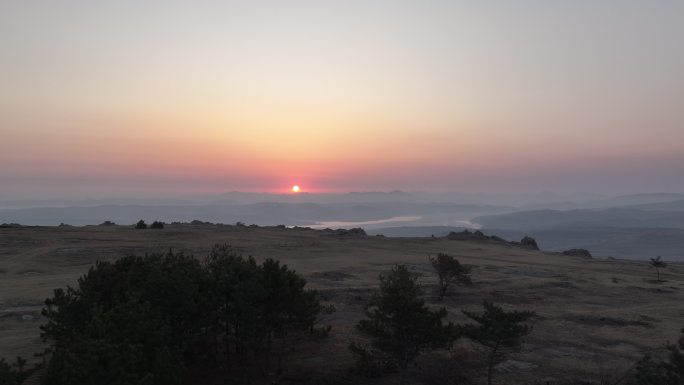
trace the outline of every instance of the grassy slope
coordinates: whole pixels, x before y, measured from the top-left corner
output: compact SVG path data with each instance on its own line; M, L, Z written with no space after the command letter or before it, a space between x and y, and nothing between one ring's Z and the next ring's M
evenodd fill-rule
M428 254L444 252L457 256L462 262L473 265L473 286L459 289L459 294L443 301L454 321L464 321L459 309L478 310L483 299L493 300L509 308L535 310L541 317L533 322L534 330L526 341L523 351L511 358L530 368L508 376L513 381L574 376L590 376L626 368L646 350L662 347L663 342L674 340L684 322L684 264L672 265L663 272L664 284L653 282L655 274L645 263L619 260L611 261L588 260L491 244L424 238L343 238L308 230L187 225L169 226L163 230L136 230L124 227L46 228L0 229L0 357L28 356L42 348L39 333L41 301L56 288L71 284L97 260L106 260L133 253L162 252L171 248L203 256L214 243L229 243L258 258L272 257L281 260L306 276L311 286L323 291L326 299L339 310L324 321L334 326L332 337L320 346L305 348L290 356L290 372L347 372L352 363L346 345L354 336L354 323L362 317L363 306L377 283L377 276L397 263L407 263L415 271L423 274L421 280L427 289L434 283L427 259ZM463 341L456 350L478 363L476 354L466 354L473 348ZM438 305L430 291L426 289L429 302Z

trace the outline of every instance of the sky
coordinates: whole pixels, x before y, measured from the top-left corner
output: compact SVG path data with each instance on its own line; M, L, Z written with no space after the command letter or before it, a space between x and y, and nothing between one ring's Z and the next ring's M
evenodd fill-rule
M400 1L118 1L114 2L4 0L0 2L0 198L72 197L77 198L134 195L164 195L229 191L287 192L295 183L307 192L415 190L434 191L581 191L605 193L684 192L684 3L680 1Z

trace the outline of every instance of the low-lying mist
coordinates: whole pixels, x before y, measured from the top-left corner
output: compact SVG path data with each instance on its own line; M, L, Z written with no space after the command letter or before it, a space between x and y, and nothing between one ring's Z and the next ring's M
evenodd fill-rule
M267 194L234 192L215 195L154 199L146 198L74 200L10 201L0 202L0 222L9 225L46 226L65 225L80 226L95 225L108 221L121 225L131 225L139 220L171 222L190 222L194 220L230 224L239 222L264 226L282 225L318 228L341 228L362 227L371 234L398 237L444 236L451 231L478 229L510 239L519 239L526 234L535 237L543 249L555 251L577 248L589 249L594 256L642 259L658 255L671 259L684 259L684 194L646 194L610 197L587 194L558 195L549 193L531 194L428 193L393 191L389 192L364 192L341 194Z

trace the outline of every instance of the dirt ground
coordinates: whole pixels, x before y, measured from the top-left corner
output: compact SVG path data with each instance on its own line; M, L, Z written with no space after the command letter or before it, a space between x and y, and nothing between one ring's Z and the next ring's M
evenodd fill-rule
M560 383L570 378L596 381L602 377L619 376L645 353L661 351L666 342L675 340L684 324L684 265L673 263L661 271L662 283L655 280L655 271L645 262L586 259L528 250L494 243L449 240L441 238L399 238L339 236L313 230L201 225L171 225L162 230L136 230L130 227L54 227L0 228L0 357L12 360L18 355L30 358L44 348L40 333L42 303L56 288L71 285L97 260L111 260L124 255L183 250L203 259L213 244L228 243L259 259L269 257L281 260L305 276L310 286L321 291L324 299L338 310L323 321L332 326L331 336L323 341L306 344L287 356L286 374L292 383L303 376L341 380L348 377L354 362L347 346L356 336L353 325L363 317L364 305L377 287L377 276L397 264L406 264L419 275L430 305L447 307L451 321L466 322L460 309L479 310L484 299L491 300L509 309L534 310L539 315L531 323L533 332L526 338L521 352L512 354L507 361L497 367L498 382L511 384ZM477 348L467 341L460 341L451 352L420 361L412 374L413 383L451 383L451 372L465 372L475 384L484 373ZM457 292L442 302L437 301L432 289L435 282L427 256L443 251L472 266L473 286L457 288ZM390 379L367 381L378 384L394 380Z

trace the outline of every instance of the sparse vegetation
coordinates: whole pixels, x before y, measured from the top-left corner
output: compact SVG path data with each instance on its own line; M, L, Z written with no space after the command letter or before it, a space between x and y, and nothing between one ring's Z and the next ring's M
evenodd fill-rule
M512 350L514 351L519 349L522 337L528 334L532 330L529 325L523 324L535 314L529 311L512 311L508 312L491 302L484 301L484 312L480 314L467 311L462 311L466 316L476 322L476 324L468 324L460 327L463 335L475 341L484 346L487 350L487 383L491 385L492 381L493 367L504 359L506 353Z
M430 262L438 277L438 297L441 301L454 283L470 284L472 283L469 273L470 275L471 267L462 265L455 257L442 253L438 253L437 257L430 257Z
M357 329L371 340L371 349L354 344L350 348L362 360L372 360L393 365L400 369L402 383L407 369L421 352L432 349L443 348L449 345L453 339L454 326L450 323L444 323L447 313L445 309L431 310L421 297L422 291L416 281L416 277L403 265L397 265L389 274L380 276L380 293L371 300L370 305L366 313L367 319L360 321Z
M11 364L4 360L5 359L0 359L0 385L21 385L31 372L26 370L26 360L21 357L16 357L15 362Z
M658 256L654 258L650 258L650 262L649 263L651 267L655 268L657 275L657 280L658 282L662 282L660 278L660 269L662 268L666 268L667 266L666 262L662 261L660 256Z
M164 223L160 221L155 221L150 225L150 229L163 229L164 227Z
M607 262L565 257L558 253L538 253L486 240L464 243L442 240L344 239L333 232L267 226L246 233L233 226L193 225L174 226L173 250L204 250L204 243L229 239L240 247L216 246L202 260L176 253L125 258L96 266L73 288L51 297L53 314L46 319L55 328L43 331L52 353L43 356L45 367L38 373L50 384L170 384L323 383L371 384L396 382L434 384L485 384L489 375L492 382L549 385L671 385L672 372L684 351L682 343L653 351L637 365L638 358L614 355L606 346L656 347L662 334L682 326L675 323L683 293L676 289L682 279L677 262L662 278L670 281L669 287L653 287L652 280L643 281L645 263L625 263L620 270ZM62 229L29 228L4 230L0 254L18 257L3 260L5 287L0 319L4 365L0 372L0 385L41 361L30 355L48 346L35 343L17 347L15 330L30 336L31 328L37 330L37 299L13 300L20 293L32 293L26 282L42 283L51 271L30 259L38 257L40 262L65 256L78 263L111 253L142 252L162 248L155 233L142 232L131 239L120 240L123 228L106 229L83 226L66 231ZM452 314L486 295L509 313L513 304L532 303L553 297L556 301L545 301L544 317L535 326L539 335L524 355L515 354L519 346L495 345L495 338L477 338L471 329L483 327L479 322L458 326L435 314L440 313L437 294L426 295L419 289L433 289L437 280L433 274L439 257L419 258L436 247L458 257L459 262L478 264L478 288L442 303ZM382 289L373 296L376 270L393 262L404 262L414 285L392 285L394 294L382 317L367 316L381 310ZM250 250L262 256L273 251L294 264L322 291L320 296L307 291L301 276L277 261L251 258L241 250ZM607 314L587 305L579 292L596 292L596 302L617 301ZM324 320L337 328L321 327L321 318L332 309L323 303L336 305L341 313ZM420 308L401 303L398 298L415 298L433 317L421 315ZM363 318L373 333L349 329ZM581 366L596 352L602 352L596 365ZM326 252L313 256L302 248L310 245ZM488 310L466 307L484 319ZM16 353L30 358L28 363L14 362ZM430 341L430 324L442 338ZM452 344L456 336L474 340ZM557 360L551 368L543 363L546 358ZM646 314L638 310L644 305L654 312ZM458 289L459 280L453 280L450 287ZM66 270L73 276L81 267ZM560 324L568 333L556 333ZM387 270L385 280L396 272ZM555 378L559 368L566 374ZM360 378L389 376L378 380ZM339 352L348 345L351 353ZM626 290L630 298L619 297ZM475 346L483 355L472 353Z
M648 355L638 362L632 384L635 385L679 385L684 384L684 329L682 329L682 335L676 344L667 345L668 357L661 360L655 359Z

